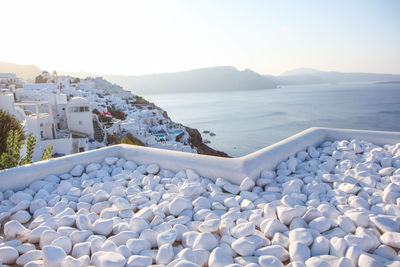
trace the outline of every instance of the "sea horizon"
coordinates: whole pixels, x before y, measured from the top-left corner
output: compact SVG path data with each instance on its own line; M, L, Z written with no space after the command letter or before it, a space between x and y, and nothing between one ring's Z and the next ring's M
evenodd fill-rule
M400 84L394 83L382 84L374 82L358 82L350 83L281 86L275 89L225 92L204 92L161 94L143 94L144 97L168 112L171 119L190 127L198 129L204 139L210 141L209 146L222 151L233 157L243 156L273 144L310 127L350 128L354 129L373 130L400 131ZM216 136L211 136L202 132L209 131Z

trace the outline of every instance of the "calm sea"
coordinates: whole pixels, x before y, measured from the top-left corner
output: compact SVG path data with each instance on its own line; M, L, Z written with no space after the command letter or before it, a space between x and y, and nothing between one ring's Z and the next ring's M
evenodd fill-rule
M349 84L312 85L300 86L287 86L276 89L249 91L198 93L144 95L144 97L167 111L172 120L197 129L201 132L203 137L211 141L210 146L218 150L222 150L232 156L237 157L256 151L310 127L317 126L360 129L400 131L400 84L353 83ZM202 133L205 129L217 134L213 137Z

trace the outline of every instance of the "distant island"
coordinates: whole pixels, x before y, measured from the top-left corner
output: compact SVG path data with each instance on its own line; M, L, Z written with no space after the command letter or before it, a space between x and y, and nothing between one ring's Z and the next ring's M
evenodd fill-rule
M233 67L229 66L223 66L221 67L215 67L199 69L188 71L137 76L109 75L104 75L104 77L111 81L121 85L126 88L142 94L178 93L185 92L202 92L225 91L255 90L276 88L277 84L265 77L255 72L248 69L240 71Z
M385 82L376 82L376 84L400 84L400 81L387 81Z
M276 76L272 75L262 75L249 69L241 71L231 66L221 66L217 67L203 68L188 71L131 76L123 75L118 75L96 74L85 72L68 72L58 71L62 75L69 75L81 78L102 76L113 83L121 85L127 90L143 95L154 94L174 93L197 92L232 91L261 90L264 89L272 89L287 85L329 84L356 82L397 83L400 81L400 75L388 74L352 72L352 73L324 71L308 68L300 68L288 71ZM35 65L22 65L4 62L0 62L0 72L11 72L15 73L20 77L30 82L43 71Z
M389 74L367 73L354 72L350 73L340 72L332 72L322 71L314 69L308 68L300 68L285 72L278 76L268 75L263 76L267 78L273 82L279 85L297 85L318 84L337 83L360 82L391 82L396 80L400 80L400 75Z

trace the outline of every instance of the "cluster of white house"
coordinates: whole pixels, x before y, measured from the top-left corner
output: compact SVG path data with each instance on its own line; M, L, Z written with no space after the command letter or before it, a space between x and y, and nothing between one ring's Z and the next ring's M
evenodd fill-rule
M113 134L120 137L129 133L148 146L190 152L197 152L187 144L188 135L184 127L174 123L163 116L163 111L145 104L135 105L136 98L131 92L123 90L120 86L112 84L101 77L78 80L72 77L52 75L45 71L41 75L46 78L47 83L37 83L33 84L21 82L14 73L0 73L0 109L8 112L16 117L23 125L27 134L33 133L37 141L33 160L37 162L48 144L53 145L53 156L61 156L85 151L102 147L107 145L107 134ZM127 116L123 121L111 117L107 107L124 112ZM92 112L96 109L100 113L111 118L111 122L106 124L99 121L99 116ZM176 136L180 137L178 142Z

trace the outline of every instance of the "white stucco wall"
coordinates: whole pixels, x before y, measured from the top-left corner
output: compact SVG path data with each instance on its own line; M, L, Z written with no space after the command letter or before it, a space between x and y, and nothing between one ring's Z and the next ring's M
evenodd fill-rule
M14 115L14 95L11 93L0 93L0 109L3 109L1 110L6 111L11 114Z
M52 145L53 147L53 153L56 153L68 155L72 153L72 138L64 138L62 139L56 139L41 141L37 141L33 157L33 161L35 162L40 160L43 154L44 149L48 146L46 145Z
M56 88L56 84L51 83L47 83L33 84L24 83L23 85L23 89L26 90L44 90L42 89L54 90L55 92Z
M89 101L81 99L74 99L66 106L66 112L68 129L82 133L86 133L90 138L94 138L93 119L92 110L91 110ZM70 110L75 108L79 108L82 107L87 107L89 111L76 112Z
M234 183L239 184L243 178L247 176L253 179L259 177L261 170L267 169L271 170L275 168L279 162L311 145L318 145L325 141L330 140L348 139L355 138L372 142L379 145L388 144L394 144L400 142L400 132L393 132L371 131L339 129L321 128L311 128L275 144L245 156L238 158L224 158L144 147L125 145L118 145L59 158L11 169L4 171L0 171L0 190L11 189L22 189L28 185L33 181L43 178L50 174L62 174L70 171L75 165L79 164L86 165L93 162L101 162L105 157L112 156L123 157L141 164L158 163L161 167L175 171L190 168L196 170L200 175L214 179L222 177Z

